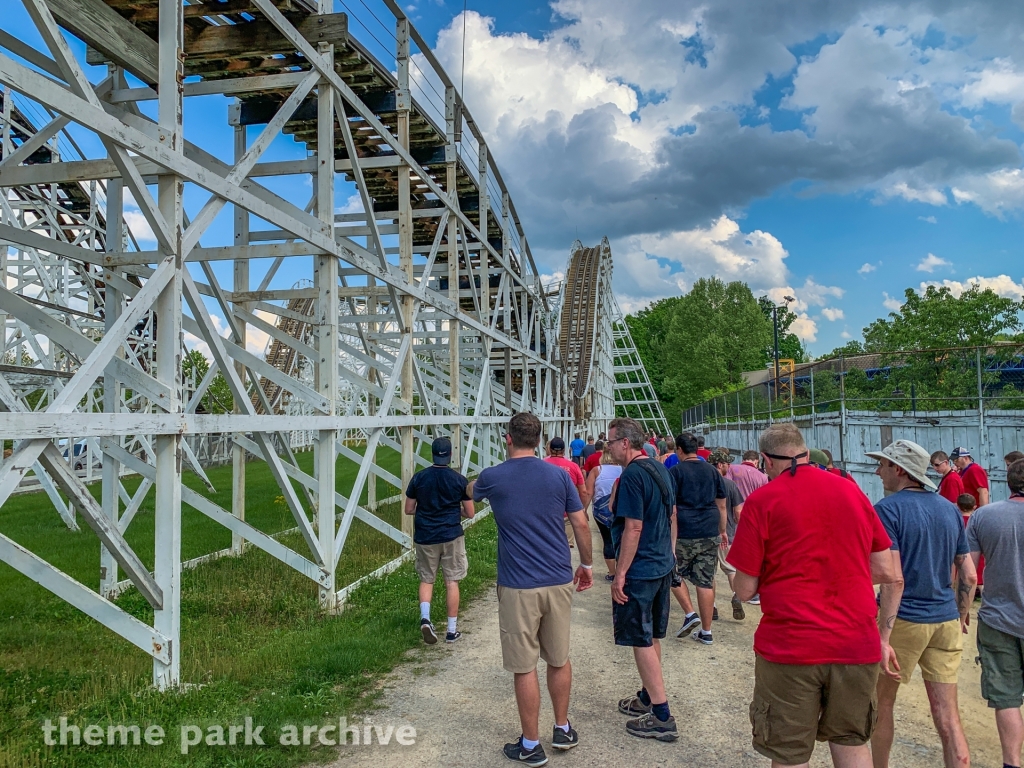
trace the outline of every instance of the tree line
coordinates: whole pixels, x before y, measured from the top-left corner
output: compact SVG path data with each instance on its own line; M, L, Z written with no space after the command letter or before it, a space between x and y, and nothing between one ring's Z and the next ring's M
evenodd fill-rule
M772 301L766 296L755 297L746 282L725 282L715 277L699 279L688 294L660 300L625 318L669 423L678 423L682 410L745 386L742 373L767 368L773 359ZM874 364L885 373L870 378L864 370L851 370L846 377L847 394L878 398L912 391L924 400L933 396L961 397L977 391L976 353L958 352L952 348L994 345L999 342L1024 343L1021 319L1024 303L974 285L957 296L947 287L928 286L922 293L907 288L901 308L863 328L863 338L835 349L823 358L878 353ZM788 309L779 309L780 357L806 363L811 358L791 327L797 316ZM1017 349L997 347L987 350L983 370L993 367L992 359L1019 354ZM821 395L839 386L834 374L814 374ZM986 371L983 376L985 387L998 386L998 374ZM1020 391L1011 384L1002 387L1002 396L1020 398ZM909 355L905 353L930 349L927 354Z

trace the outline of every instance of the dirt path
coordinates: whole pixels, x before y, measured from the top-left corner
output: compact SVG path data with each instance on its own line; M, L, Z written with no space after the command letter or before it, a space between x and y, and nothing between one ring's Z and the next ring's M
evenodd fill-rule
M615 702L640 687L630 651L612 644L609 590L602 580L590 591L577 594L573 605L572 652L574 683L569 717L580 734L580 746L565 755L549 749L553 713L545 691L541 712L541 737L553 766L694 765L726 768L769 765L751 749L747 709L753 685L752 636L761 612L749 605L745 622L732 621L726 580L719 574L719 610L723 619L713 624L714 646L707 647L688 639L674 639L683 613L675 606L663 654L669 701L680 728L680 739L671 745L628 736ZM471 768L508 765L499 749L520 734L510 675L501 668L496 596L492 589L459 620L464 637L457 645L428 647L384 681L379 710L367 715L367 722L379 725L410 725L416 729L415 745L340 747L337 767L398 768L451 766ZM923 684L918 671L897 702L896 740L890 765L900 768L935 768L942 765L941 747L932 726ZM980 696L980 668L973 663L976 653L973 634L966 644L960 679L961 710L975 768L998 768L1002 764L993 717ZM818 745L811 766L831 766L826 746ZM594 574L601 580L605 569L598 564ZM595 531L595 552L599 552L600 540Z

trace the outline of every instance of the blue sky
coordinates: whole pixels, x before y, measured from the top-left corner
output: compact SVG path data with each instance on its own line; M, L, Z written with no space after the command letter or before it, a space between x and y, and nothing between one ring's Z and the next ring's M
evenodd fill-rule
M956 291L973 279L1015 299L1024 295L1024 268L1020 267L1024 181L1020 148L1024 132L1024 6L999 0L909 0L896 7L882 0L717 0L713 5L689 0L571 0L503 2L463 2L420 0L404 6L457 83L465 56L465 96L508 182L542 273L561 272L576 234L587 243L609 236L616 259L615 287L626 310L687 290L698 277L746 280L757 294L798 297L798 332L817 355L860 335L862 327L890 310L906 288L944 280ZM227 98L187 100L186 129L188 138L228 159ZM351 30L372 50L392 45L388 32L369 13L385 17L377 0L338 1L337 8L352 15ZM36 35L16 3L3 21L4 29L32 43ZM266 159L302 157L302 149L285 137L274 143ZM221 214L203 245L230 241L230 214ZM309 184L281 182L280 191L301 206L308 199ZM194 214L206 197L190 191L186 206ZM338 206L346 206L352 191L339 183Z

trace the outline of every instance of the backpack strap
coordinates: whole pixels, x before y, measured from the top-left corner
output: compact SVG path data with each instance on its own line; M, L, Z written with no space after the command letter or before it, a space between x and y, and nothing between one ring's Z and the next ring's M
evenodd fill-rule
M666 514L671 515L672 503L672 494L664 479L654 466L648 466L650 459L640 460L639 467L654 479L662 494L662 500L663 504L666 508Z

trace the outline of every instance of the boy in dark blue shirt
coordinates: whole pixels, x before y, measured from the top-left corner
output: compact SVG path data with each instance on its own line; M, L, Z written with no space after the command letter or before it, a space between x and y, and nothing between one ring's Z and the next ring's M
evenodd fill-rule
M445 641L452 644L462 636L457 629L457 617L460 597L459 583L466 575L468 568L461 518L473 518L474 504L467 491L468 480L449 466L452 456L451 441L447 438L437 438L432 443L433 465L414 475L406 492L405 514L414 516L414 539L416 571L420 578L419 595L421 614L421 632L425 643L433 645L438 640L430 618L430 608L434 585L439 565L443 573L446 589L448 626Z

